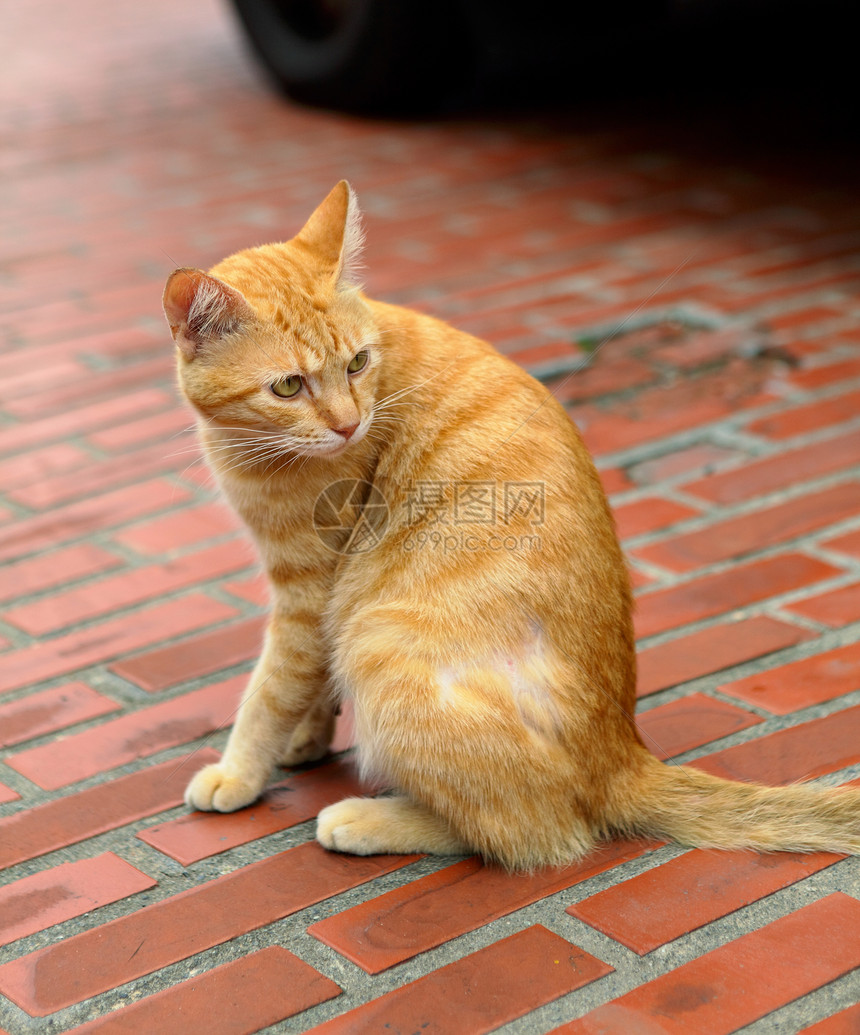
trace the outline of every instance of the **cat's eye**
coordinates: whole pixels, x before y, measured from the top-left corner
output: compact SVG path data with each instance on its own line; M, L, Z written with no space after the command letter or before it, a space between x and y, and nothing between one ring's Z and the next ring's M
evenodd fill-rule
M271 385L271 391L277 396L283 398L290 398L298 394L302 387L302 378L298 375L291 375L275 381Z
M366 365L369 358L369 354L367 350L362 350L354 356L347 366L348 373L356 373L362 370Z

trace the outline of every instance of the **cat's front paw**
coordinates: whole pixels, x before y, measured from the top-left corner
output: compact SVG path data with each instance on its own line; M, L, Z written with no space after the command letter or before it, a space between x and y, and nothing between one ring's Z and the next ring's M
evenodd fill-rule
M228 771L222 764L217 763L205 767L192 778L185 792L185 801L190 807L203 811L231 812L251 804L261 793L262 785L248 780Z

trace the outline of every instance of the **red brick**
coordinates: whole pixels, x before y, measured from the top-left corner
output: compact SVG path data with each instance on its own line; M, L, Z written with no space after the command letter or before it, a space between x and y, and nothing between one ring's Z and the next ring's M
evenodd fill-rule
M357 857L327 852L313 841L270 857L84 932L0 966L0 992L32 1016L44 1016L155 971L279 919L415 861L416 856Z
M731 325L717 330L697 331L672 344L662 345L649 352L649 358L685 371L689 371L741 353L748 342L749 330Z
M540 294L539 309L535 309L536 293L513 288L508 298L497 296L491 304L487 298L480 307L468 308L459 307L456 316L458 325L468 332L492 341L515 362L527 368L537 377L545 378L558 368L558 361L577 366L581 374L589 364L589 357L576 342L559 339L551 313L569 311L578 303L588 305L588 300L583 294L554 290L550 287Z
M626 471L620 468L609 468L598 471L604 491L609 495L620 493L635 487L634 483L630 479Z
M614 512L619 534L622 539L629 538L669 526L690 517L698 516L700 512L671 500L653 497L614 507Z
M109 403L108 396L112 399L131 397L132 405L126 413L117 420L117 426L135 412L135 404L139 405L140 387L155 380L164 380L165 364L163 355L155 361L149 360L115 369L90 373L86 380L52 387L51 404L55 412L66 410L81 410L88 405L98 414L103 403ZM6 411L23 420L39 422L43 419L45 411L44 398L37 395L32 395L8 401Z
M0 657L0 692L69 673L96 663L105 661L146 645L177 636L235 616L234 608L198 593L161 604L75 632L47 642L24 647Z
M0 482L5 492L62 474L91 463L92 457L77 446L61 441L45 448L24 453L0 461Z
M157 882L113 853L106 853L96 857L63 864L20 879L0 888L0 946L155 886Z
M45 385L45 373L43 369L35 368L14 373L8 372L2 376L2 391L0 391L0 404L4 405L7 401L29 395L44 395ZM79 382L91 373L80 364L70 359L59 359L54 362L51 369L51 377L56 377L59 383Z
M847 335L851 332L843 331L828 331L827 335L820 338L808 338L780 335L779 350L792 363L799 363L803 368L805 364L814 363L823 357L829 357L829 352L831 345L838 347L848 339ZM788 382L790 371L784 371L782 377Z
M0 428L0 454L20 451L53 441L91 432L99 428L126 420L133 414L151 412L175 405L174 401L168 393L161 389L146 388L134 393L125 393L117 398L113 397L99 403L82 405L75 409L68 409L34 422Z
M860 434L852 432L762 458L734 469L711 475L683 485L684 491L721 504L738 503L803 483L853 466L860 463Z
M638 696L642 697L655 692L770 653L813 638L814 632L765 616L756 616L751 618L714 625L639 652L637 660L638 674Z
M58 338L68 335L73 328L81 324L90 327L97 321L92 312L85 312L88 308L82 299L57 298L51 301L43 301L42 306L35 301L11 302L8 310L4 314L4 327L16 332L22 325L28 330L28 339L41 343L45 334L50 342L55 342Z
M792 329L818 323L831 321L844 316L838 308L822 305L814 305L806 308L767 317L770 327L780 330Z
M817 493L801 496L775 506L764 508L722 521L716 521L697 531L676 534L660 543L632 550L633 557L680 572L742 556L837 523L860 512L860 482L849 482Z
M763 278L770 286L762 290L756 290L760 286L758 279L749 281L749 287L731 296L729 290L722 289L723 302L720 307L730 313L741 312L765 306L773 308L775 302L790 306L797 295L800 282L804 292L832 287L844 294L856 291L858 276L856 271L822 272L813 268L804 270L802 281L792 280L786 282L784 278ZM844 324L846 317L836 315L838 311L815 307L799 315L796 321L792 319L774 335L774 343L778 346L787 341L797 350L798 346L793 333L797 327L803 333L810 333L809 325L818 323L817 334L822 339L830 339L834 333L832 329L834 325ZM714 286L713 291L719 297L720 287ZM828 310L832 315L823 316ZM787 314L790 319L795 314Z
M120 572L109 577L91 581L82 586L56 592L37 601L6 611L3 619L34 636L40 636L135 604L139 604L191 586L243 570L249 566L247 552L241 544L229 543L197 551L163 563Z
M834 864L845 856L829 853L801 854L786 853L714 852L694 850L585 899L567 908L568 912L641 955Z
M857 1004L811 1026L803 1029L798 1035L856 1035L860 1030L860 1004Z
M860 391L834 396L804 405L797 406L751 423L746 429L752 433L774 439L783 439L814 431L854 419L860 412Z
M698 768L734 780L772 784L784 784L837 771L860 761L860 705L841 711L716 752L692 763Z
M186 757L169 761L95 787L0 818L0 870L39 856L180 805L190 775L198 768L218 760L218 754L210 749L204 748Z
M738 451L715 446L706 443L677 450L649 460L638 463L631 468L629 473L635 483L647 485L699 471L706 470L709 466L732 459L739 459L744 455Z
M67 373L79 374L81 370L80 364L74 362L75 358L79 354L72 344L63 340L54 340L49 343L36 345L31 343L27 348L16 348L0 353L0 378L5 382L16 386L21 383L15 379L28 376L35 382L36 391L27 393L42 395L42 410L44 410L45 380L45 368L50 365L52 374L68 365ZM8 398L4 400L4 409L19 396L17 392L8 392ZM65 384L67 380L65 372L62 377L57 377L58 383Z
M538 364L535 370L531 364L527 364L528 370L545 381L550 392L562 403L586 400L641 387L656 382L658 375L654 367L636 358L624 357L613 359L601 355L601 362L594 364L586 363L574 372L548 380L541 376L541 366L550 373L553 364ZM532 332L530 328L522 328L529 336Z
M568 341L554 341L538 345L518 351L507 353L508 358L514 362L529 369L534 376L538 376L539 368L554 367L559 363L572 366L585 365L588 361L588 356Z
M76 723L107 714L120 709L119 704L82 683L72 683L40 692L0 706L0 747L8 747L50 733L64 729Z
M436 1035L451 1033L482 1035L611 972L613 968L539 925L534 925L310 1030L317 1035L353 1035L357 1032L418 1032Z
M691 749L757 724L763 721L751 713L698 693L637 714L637 725L646 745L653 754L662 759L669 758Z
M853 557L860 558L860 529L825 541L823 545L829 549L843 552L848 554Z
M616 402L604 410L592 405L575 406L572 412L592 453L598 456L638 445L710 423L746 407L756 406L771 401L772 397L766 390L767 374L765 370L753 368L748 362L738 359L717 374L685 379L670 387L660 386L640 391L633 401Z
M644 593L638 598L635 624L637 637L646 637L767 599L839 574L839 570L828 564L801 554L789 553L734 567L726 571L704 576L676 586Z
M187 1035L191 1031L204 1031L209 1035L250 1035L341 994L340 987L281 946L270 946L196 976L70 1031L72 1035L140 1035L143 1031L163 1035Z
M794 273L799 270L803 271L805 284L808 270L803 268L814 262L813 270L821 263L824 270L832 270L832 264L829 260L850 256L856 252L856 238L854 234L837 234L806 240L801 250L795 245L788 250L787 254L779 250L767 251L763 254L745 256L740 260L731 264L732 270L745 276L770 277L774 274ZM778 278L781 282L785 278Z
M640 855L655 847L655 843L614 841L591 852L579 862L560 869L546 869L533 874L510 875L473 857L454 864L310 926L308 932L369 973L376 974L465 933Z
M857 272L847 269L836 271L811 267L803 271L802 288L805 292L832 288L841 295L855 294L860 280ZM734 311L768 305L777 302L784 302L790 305L798 290L798 281L785 282L782 278L774 278L769 289L753 294L744 293L742 300L744 304L735 306ZM825 325L817 328L817 333L821 340L827 341L836 336L834 326L844 325L845 319L844 313L841 317L832 317L823 321ZM793 327L788 330L780 329L773 338L777 347L787 340L796 350L798 343L794 340ZM817 322L814 315L801 324L801 333L810 334L807 324Z
M168 507L180 505L190 498L190 493L169 481L156 479L123 488L52 510L39 516L24 518L0 528L0 562L28 553L34 553L55 547L70 540L79 539Z
M215 686L208 686L182 696L131 712L76 734L70 734L60 740L8 756L5 763L44 789L54 790L172 747L184 744L229 726L236 713L240 696L247 680L243 677L236 677Z
M86 466L11 490L6 494L9 500L36 510L43 510L68 504L83 497L105 492L131 481L181 469L186 463L179 456L168 456L163 443L156 444L125 452L121 456L95 461Z
M860 643L855 643L780 666L721 686L719 690L731 696L763 708L775 714L782 715L833 699L860 689Z
M226 668L254 659L259 655L262 646L265 621L263 617L257 617L192 638L178 644L126 658L112 666L112 671L148 691L162 690L183 681L214 673Z
M116 567L122 563L118 558L97 546L87 543L80 543L75 545L45 552L17 563L4 565L4 581L0 588L0 601L11 600L57 586L84 576L93 575Z
M202 460L199 462L190 462L179 472L178 476L183 483L208 490L212 494L217 494L217 488L215 479L207 465Z
M224 583L222 589L244 600L261 607L268 605L269 600L268 582L262 574L246 578Z
M793 371L788 376L789 382L798 388L813 389L824 387L846 380L852 380L860 378L860 359L850 358Z
M236 532L241 526L239 520L222 503L214 502L199 505L165 515L119 533L114 537L117 541L143 555L148 556L165 554L190 545L197 545L208 539L221 537Z
M669 436L699 425L707 424L725 417L732 410L727 402L716 397L709 400L703 399L692 400L688 407L673 406L665 412L659 420L646 420L629 415L622 410L610 414L596 408L584 405L574 407L573 416L591 453L596 457L633 447L645 441L650 441Z
M21 796L16 792L4 784L0 783L0 804L8 803L20 799Z
M366 791L353 772L350 763L336 761L305 772L296 772L267 789L262 799L251 807L229 814L194 812L149 828L136 835L143 841L186 866L230 849L314 818L323 807L350 796L360 795Z
M835 628L839 628L860 620L860 583L854 583L847 586L804 599L785 606L784 610L809 618Z
M629 570L631 585L635 592L646 586L653 584L655 580L654 576L647 574L630 563Z
M171 363L165 355L163 336L138 326L114 328L107 332L91 333L81 336L69 332L68 326L64 323L55 327L45 343L32 345L6 354L0 359L0 377L16 372L38 369L41 373L42 403L40 412L44 412L44 368L58 361L81 356L85 362L91 357L97 357L103 360L109 356L121 356L131 352L136 358L148 349L159 351L161 362L159 368L161 374L169 374ZM67 386L57 378L57 383L51 385L50 400L53 406L58 394ZM98 377L98 372L92 369L86 369L87 379L85 385L76 384L77 395L94 378ZM11 399L10 408L18 399ZM142 378L138 377L137 384L142 383ZM13 409L14 414L19 415L17 410ZM142 365L136 362L135 367Z
M838 892L707 953L592 1011L578 1020L556 1029L553 1035L629 1035L633 1032L659 1032L664 1035L727 1035L807 993L820 988L860 965L860 902Z
M191 436L181 433L194 430L194 420L186 409L178 408L146 416L111 428L98 430L87 436L87 442L109 453L123 452L156 441L164 444L164 456L168 458L178 454L187 458L187 463L201 455Z

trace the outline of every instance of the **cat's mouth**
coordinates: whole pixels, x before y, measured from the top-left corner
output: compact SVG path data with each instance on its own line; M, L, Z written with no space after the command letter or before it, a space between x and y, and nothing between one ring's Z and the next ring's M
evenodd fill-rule
M336 457L342 454L362 440L366 434L369 422L362 421L353 426L341 429L330 429L325 439L315 445L311 451L317 455Z

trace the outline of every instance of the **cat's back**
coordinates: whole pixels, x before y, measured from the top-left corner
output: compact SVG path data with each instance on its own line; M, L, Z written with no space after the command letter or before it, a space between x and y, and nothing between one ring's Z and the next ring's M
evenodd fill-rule
M387 438L392 447L383 458L379 473L395 480L420 477L463 478L488 476L513 477L526 474L557 477L591 465L578 432L565 410L543 385L489 343L425 313L385 303L371 302L381 334L388 377L377 405L382 426L391 415Z

